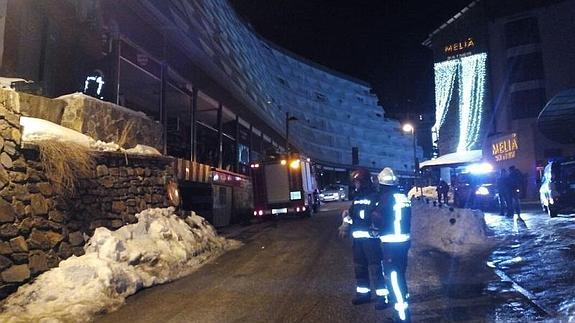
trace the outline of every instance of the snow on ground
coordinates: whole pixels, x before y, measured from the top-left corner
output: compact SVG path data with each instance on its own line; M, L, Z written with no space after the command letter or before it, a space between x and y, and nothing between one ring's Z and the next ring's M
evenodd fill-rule
M61 262L58 267L42 274L32 283L22 286L6 300L3 311L0 315L0 322L66 322L89 321L95 314L113 310L122 305L125 299L140 289L167 282L189 274L206 262L228 250L239 247L240 243L217 236L215 229L201 217L193 214L184 220L177 217L172 207L164 209L148 209L136 215L138 222L113 231L103 228L97 228L93 236L85 246L85 255L78 257L73 256Z
M483 212L476 210L433 206L433 204L419 199L412 199L412 211L411 230L414 243L456 256L464 256L487 250L494 246L487 236L486 224Z
M407 194L410 199L414 197L420 197L423 195L423 197L426 198L433 200L437 200L438 195L437 194L436 186L429 186L425 187L413 187ZM449 201L453 201L453 195L451 189L448 193L448 195Z
M90 137L74 130L67 128L43 119L22 116L20 120L22 127L22 140L25 142L35 142L43 140L54 140L64 142L72 142L93 150L105 152L124 152L129 154L152 155L162 155L157 149L149 146L139 144L132 148L128 149L123 149L117 144L112 142L108 143L99 140L97 141Z

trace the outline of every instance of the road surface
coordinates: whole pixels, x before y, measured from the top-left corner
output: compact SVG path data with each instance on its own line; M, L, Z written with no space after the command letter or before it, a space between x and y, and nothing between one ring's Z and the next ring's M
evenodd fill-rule
M391 310L375 311L373 303L356 306L351 305L354 287L351 241L338 239L336 230L339 224L341 209L346 207L347 203L329 203L322 207L322 212L310 219L285 219L253 226L236 237L245 243L243 247L226 254L187 277L171 283L141 291L128 299L126 305L115 312L99 316L96 322L343 322L389 322L391 315ZM519 321L539 319L548 315L527 297L515 289L512 282L504 281L483 263L478 265L484 274L485 284L479 290L465 285L432 287L412 291L411 306L414 322L460 321ZM503 271L507 270L504 261L514 257L515 248L508 249L514 239L505 239L501 246L491 255L490 260ZM501 221L497 215L488 215L489 225L496 239L509 235L509 221ZM420 279L417 268L409 268L408 273L408 283L412 284ZM527 226L533 219L544 215L528 214ZM536 239L537 233L526 233L528 239ZM469 272L470 277L476 273Z

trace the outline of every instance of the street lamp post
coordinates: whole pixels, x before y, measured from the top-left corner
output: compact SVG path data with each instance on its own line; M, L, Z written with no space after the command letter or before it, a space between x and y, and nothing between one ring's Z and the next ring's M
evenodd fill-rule
M297 121L298 119L296 117L292 116L290 118L289 113L290 112L286 112L285 124L286 128L286 151L289 155L290 150L289 145L289 122L292 121Z
M402 128L404 132L406 132L411 133L413 145L413 162L414 182L414 187L418 176L417 167L416 143L415 130L414 125L407 123L405 124L404 124Z

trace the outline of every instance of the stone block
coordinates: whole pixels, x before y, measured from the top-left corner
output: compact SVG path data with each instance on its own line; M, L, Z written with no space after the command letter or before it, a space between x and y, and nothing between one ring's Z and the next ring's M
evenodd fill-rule
M46 236L50 244L50 248L53 248L57 246L64 238L65 237L61 234L56 232L51 231L47 231L46 234Z
M122 220L116 219L114 220L112 220L110 226L111 224L111 229L117 229L121 228L124 224Z
M14 262L16 264L27 264L28 260L28 253L26 252L20 252L16 253L12 253L10 256L10 257Z
M53 195L53 188L51 184L46 182L42 182L42 183L35 184L37 188L42 195L46 197L49 197Z
M75 247L71 249L73 250L72 251L74 255L79 257L80 256L84 255L85 253L84 249L82 248L84 247Z
M4 199L0 198L0 223L13 223L17 215L12 205L4 200Z
M69 234L68 240L71 246L79 246L84 244L84 240L82 232L77 231Z
M35 250L30 252L28 266L32 274L35 275L45 271L48 270L47 257L46 253L42 252L44 251Z
M0 162L0 189L4 188L9 183L10 179L8 172L6 170L2 164Z
M109 175L108 167L105 165L98 165L96 168L96 173L98 177L101 177Z
M51 250L47 252L47 264L49 268L52 268L57 267L61 259L58 255L54 250Z
M71 244L65 243L67 242L62 242L59 247L58 252L59 257L62 259L66 259L73 255L72 249L70 245Z
M0 255L0 270L2 270L9 267L13 265L13 263L9 258Z
M0 284L0 299L3 299L7 297L18 289L19 285L17 284L12 284L14 283L10 284Z
M31 233L30 236L27 241L29 248L33 249L37 249L48 250L52 248L51 242L47 236L47 232L39 230L35 228L33 228Z
M10 245L11 249L15 252L28 252L28 248L27 244L25 240L22 236L20 236L10 239Z
M12 253L13 252L10 246L9 242L0 241L0 254L4 255L8 255Z
M30 198L31 203L32 213L35 215L47 215L48 213L48 204L46 198L40 194L32 194Z
M54 211L50 211L48 216L49 220L59 223L63 223L69 219L69 218L66 214L62 212L57 210L52 210Z
M11 157L5 152L2 152L0 155L0 163L3 167L7 169L11 169L13 166L13 161Z
M4 144L4 146L3 151L7 153L8 155L13 157L14 156L16 155L16 150L17 152L16 146L17 146L16 142L10 140L6 140Z
M9 172L10 178L13 183L22 184L27 183L28 181L28 176L26 173L14 172Z
M1 273L2 280L9 283L12 282L23 282L30 278L30 271L27 265L14 265L5 270Z
M112 212L117 213L121 213L125 211L126 209L126 204L122 201L114 201L112 204Z
M13 224L5 224L1 226L0 227L0 237L5 240L18 236L19 231L17 226Z

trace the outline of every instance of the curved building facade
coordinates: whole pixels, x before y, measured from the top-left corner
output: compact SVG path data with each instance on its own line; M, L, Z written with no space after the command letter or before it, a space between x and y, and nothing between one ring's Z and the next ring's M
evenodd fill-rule
M187 158L224 169L239 171L240 167L224 167L241 157L244 166L270 148L280 149L286 145L286 123L289 123L290 144L319 163L330 167L349 168L352 164L352 148L357 147L360 165L376 170L388 166L406 173L412 173L414 165L412 136L401 132L399 121L388 119L368 84L320 66L276 46L261 38L236 13L226 0L96 0L55 0L49 5L37 6L34 0L9 0L3 9L6 13L3 70L4 75L21 77L41 83L43 95L55 97L82 89L88 77L100 76L106 83L96 97L145 113L165 126L165 152L179 158ZM253 146L266 146L257 153ZM239 151L249 151L247 159Z
M290 143L314 159L334 165L352 165L352 147L358 147L360 165L376 168L389 166L402 170L411 170L413 165L412 137L401 132L399 122L386 119L376 97L368 84L341 75L309 62L285 51L263 40L240 19L227 1L197 1L175 0L161 2L144 0L139 3L149 10L159 22L172 30L174 40L185 42L192 53L202 53L193 56L204 70L245 103L247 107L260 116L282 135L285 131L286 112L298 120L290 123Z

